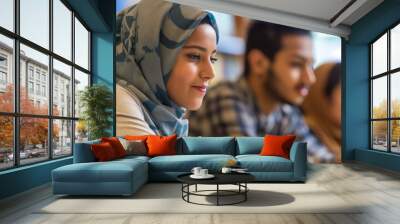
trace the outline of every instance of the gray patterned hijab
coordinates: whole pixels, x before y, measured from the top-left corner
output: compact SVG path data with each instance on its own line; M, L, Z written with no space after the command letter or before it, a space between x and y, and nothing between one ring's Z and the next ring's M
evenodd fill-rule
M185 108L180 107L173 102L169 97L167 93L167 82L176 60L177 55L181 48L196 28L205 19L215 30L218 38L218 30L213 15L207 12L188 6L181 5L161 0L142 0L137 4L122 11L117 17L116 46L117 76L118 84L130 91L139 98L148 113L145 113L145 118L150 127L158 135L166 135L177 134L179 137L188 135L188 120L183 118L185 112Z

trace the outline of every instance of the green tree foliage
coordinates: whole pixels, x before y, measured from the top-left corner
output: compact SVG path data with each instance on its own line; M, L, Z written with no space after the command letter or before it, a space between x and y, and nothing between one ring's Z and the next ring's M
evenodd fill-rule
M80 94L80 107L83 109L81 118L87 126L88 130L88 136L91 140L111 135L108 131L112 125L112 119L111 121L113 103L112 92L105 85L99 84L95 84L90 87L86 87Z

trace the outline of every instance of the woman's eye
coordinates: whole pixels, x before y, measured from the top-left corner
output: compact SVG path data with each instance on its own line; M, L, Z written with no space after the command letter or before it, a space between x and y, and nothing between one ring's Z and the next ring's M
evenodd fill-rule
M192 54L188 54L187 57L191 60L199 61L201 59L200 55Z
M210 59L212 63L214 63L218 61L218 58L214 57L213 57Z
M300 68L304 65L302 63L298 62L293 62L292 61L291 66L296 68Z

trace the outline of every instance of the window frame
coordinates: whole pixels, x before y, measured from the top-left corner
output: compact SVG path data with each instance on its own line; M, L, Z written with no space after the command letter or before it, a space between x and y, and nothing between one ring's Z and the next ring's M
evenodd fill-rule
M75 104L75 69L76 69L88 75L89 81L88 86L92 86L92 66L91 55L92 45L91 41L92 35L92 31L80 16L72 8L65 0L59 0L71 13L70 24L71 22L71 59L64 58L53 51L53 20L53 0L48 0L49 6L49 45L48 49L27 39L20 35L20 0L14 0L13 3L14 16L13 20L14 30L12 31L0 26L0 35L13 39L12 69L14 82L13 105L14 109L13 112L4 112L0 111L0 116L9 117L13 118L13 166L0 168L0 172L25 166L41 163L52 160L56 160L68 157L73 156L75 139L75 126L80 117L75 117L75 108L71 107L71 115L61 116L53 115L53 59L72 67L71 68L71 105ZM20 113L20 108L20 64L20 45L22 44L48 56L48 75L45 88L48 93L45 93L48 98L48 111L46 115ZM20 118L43 118L47 119L48 125L47 147L48 155L38 162L34 162L21 164L20 157ZM53 142L53 123L58 120L67 121L71 121L71 153L67 155L57 156L52 155L54 151ZM79 21L88 32L88 70L75 63L75 18ZM36 69L33 70L33 79L30 79L30 75L28 71L31 66L27 62L26 82L33 81L34 85L39 82L42 86L41 71L39 74L39 80L36 80ZM40 93L38 96L44 97Z
M391 133L392 125L392 121L400 121L400 117L392 117L392 108L391 89L391 82L392 76L399 72L400 72L400 67L391 69L391 50L392 52L391 43L391 30L397 26L400 26L400 21L397 21L380 34L368 44L369 50L369 79L368 77L369 83L369 150L384 152L398 155L400 152L392 152L392 139ZM387 103L386 107L387 113L385 118L373 118L373 81L377 79L382 77L386 77L387 94ZM386 72L381 73L374 76L373 71L373 44L378 40L385 35L387 33L387 63ZM386 121L386 136L387 134L386 143L386 151L381 150L374 148L373 123L375 121Z

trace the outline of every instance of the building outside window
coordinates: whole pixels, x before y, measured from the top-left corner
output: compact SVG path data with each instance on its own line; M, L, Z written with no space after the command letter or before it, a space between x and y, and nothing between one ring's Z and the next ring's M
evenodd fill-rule
M44 82L45 84L46 80L46 74L44 73L43 72L41 76L42 78L42 82Z
M29 79L33 80L34 78L34 74L33 67L31 66L29 66L29 72L28 70L29 78Z
M36 69L36 76L35 76L37 81L40 81L40 70Z
M46 86L42 85L42 96L44 96L45 98L46 94Z
M6 90L7 82L7 71L8 65L7 67L8 62L7 60L7 56L3 54L0 54L0 91L4 92Z
M4 71L0 71L0 84L5 85L7 84L7 75Z
M34 85L32 81L29 81L28 84L28 92L29 94L33 94L34 92Z
M6 68L7 66L7 56L3 54L0 54L0 67Z
M36 95L40 95L41 91L40 93L40 84L36 84Z

